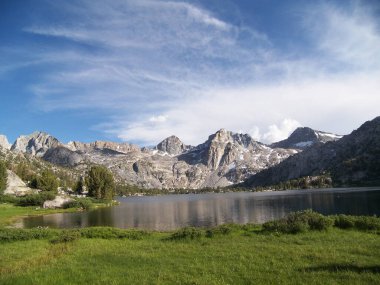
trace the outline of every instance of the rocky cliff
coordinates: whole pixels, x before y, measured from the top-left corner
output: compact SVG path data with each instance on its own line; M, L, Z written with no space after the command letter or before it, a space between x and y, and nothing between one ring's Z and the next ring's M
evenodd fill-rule
M31 154L40 157L42 157L48 150L62 145L57 139L50 135L46 133L42 132L35 132L30 135L18 137L14 143L11 148L12 151L17 151Z
M165 139L159 143L156 147L157 150L161 151L170 155L178 155L182 153L191 149L193 147L184 144L179 138L173 135Z
M89 143L85 143L73 141L74 142L69 142L65 147L73 151L77 151L85 153L94 151L99 150L111 150L122 153L127 153L133 151L139 151L140 147L136 145L125 143L120 143L101 141L97 141Z
M8 141L7 137L4 135L0 135L0 147L5 149L9 149L11 148L11 144Z

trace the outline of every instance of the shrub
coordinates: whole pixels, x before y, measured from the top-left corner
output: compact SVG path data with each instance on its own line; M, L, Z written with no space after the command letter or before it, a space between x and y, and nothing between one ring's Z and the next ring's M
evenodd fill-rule
M17 203L18 199L18 198L13 196L7 195L0 195L0 203L9 203L13 204Z
M94 206L92 201L90 200L92 199L82 198L78 200L79 203L81 208L86 209L84 210L89 210L93 208Z
M64 209L73 208L80 208L81 206L80 202L76 200L70 200L72 201L65 202L62 206Z
M333 220L318 213L311 210L305 210L307 211L292 212L286 217L282 219L268 222L263 224L263 230L269 232L291 233L295 234L296 233L304 232L310 230L317 230L319 231L326 230L332 226Z
M186 240L191 239L191 240L200 238L202 235L202 230L192 227L185 227L175 232L171 235L169 239L172 240Z
M323 216L323 215L316 212L309 211L308 218L307 222L311 230L316 230L321 231L326 230L332 226L334 222L330 217Z
M108 227L90 227L88 228L84 228L80 230L80 233L82 237L89 238L112 239L120 239L124 238L128 239L137 240L141 239L148 234L146 231L136 230L132 229L128 230L116 228Z
M355 225L355 221L354 217L345 215L337 215L339 216L335 216L334 222L334 226L339 228L344 229L353 228Z
M78 198L80 199L73 200L65 203L63 206L64 209L73 208L82 208L86 210L90 210L94 206L92 201L90 200L92 199L84 198Z
M359 229L360 230L370 230L368 231L376 230L380 230L380 218L379 218L372 216L359 216L355 217L355 228Z
M26 195L26 196L18 198L17 202L16 200L16 205L21 206L43 206L43 203L48 200L53 200L55 197L55 193L51 192L40 192L42 193L36 194Z
M50 242L54 244L61 243L65 243L72 242L80 238L81 236L80 232L77 230L63 230L58 236L50 240Z
M25 229L22 229L4 228L0 230L0 242L24 241L28 240L39 239L46 239L51 238L58 235L58 230L54 230L45 228Z
M334 226L343 229L354 228L360 230L369 231L380 230L380 218L373 216L357 216L341 215L337 215L339 216L335 216L334 222Z
M222 225L206 230L206 237L212 237L216 235L227 235L231 233L237 225L236 226L232 224L230 225Z

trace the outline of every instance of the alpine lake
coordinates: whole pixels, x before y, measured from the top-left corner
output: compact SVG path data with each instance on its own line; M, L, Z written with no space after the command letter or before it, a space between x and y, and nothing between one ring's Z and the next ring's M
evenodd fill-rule
M380 187L373 187L369 188L339 188L279 191L265 192L240 192L149 196L118 197L119 205L110 207L100 208L89 211L69 213L61 213L23 218L15 226L22 228L47 227L52 228L77 228L97 226L108 226L120 228L136 228L163 231L172 230L188 226L201 227L210 227L222 224L231 223L243 224L250 223L260 224L270 220L281 218L291 212L310 209L326 215L342 214L353 215L380 215Z

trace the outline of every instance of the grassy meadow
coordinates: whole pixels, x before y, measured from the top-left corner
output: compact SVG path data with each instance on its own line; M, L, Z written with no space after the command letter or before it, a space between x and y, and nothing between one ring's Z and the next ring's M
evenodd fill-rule
M264 225L225 225L210 229L185 228L174 232L152 232L101 227L66 230L42 229L22 229L0 228L0 284L172 284L380 284L380 218L324 217L316 213L306 212L277 222ZM4 204L0 210L2 222L9 221L10 213L4 215ZM15 207L12 212L17 215L29 214Z

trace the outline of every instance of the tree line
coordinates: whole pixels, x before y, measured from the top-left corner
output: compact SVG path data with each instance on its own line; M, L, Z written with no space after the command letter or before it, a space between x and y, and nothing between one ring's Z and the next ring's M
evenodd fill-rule
M93 166L87 171L85 176L78 179L77 182L73 182L71 178L63 176L61 172L57 174L50 169L44 169L39 173L35 173L30 166L23 162L20 162L13 170L22 180L26 182L29 187L34 189L38 189L44 192L48 192L52 194L57 194L59 187L64 185L75 193L81 194L85 189L88 190L88 195L97 199L101 199L110 200L114 197L116 188L114 178L111 172L105 166ZM7 166L5 162L0 159L0 195L3 194L7 186Z

